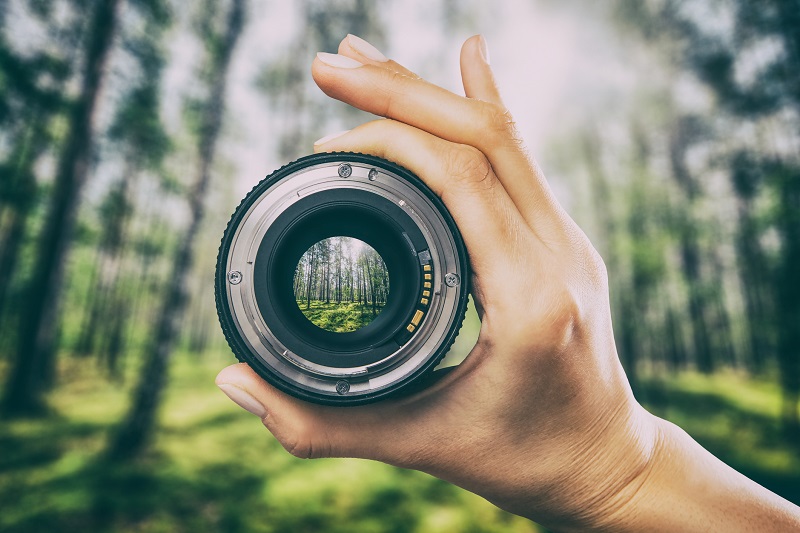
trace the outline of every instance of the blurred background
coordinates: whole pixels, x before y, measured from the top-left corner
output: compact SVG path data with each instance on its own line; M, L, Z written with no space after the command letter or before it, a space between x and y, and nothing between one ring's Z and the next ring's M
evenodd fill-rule
M680 425L723 460L777 493L800 504L800 20L798 0L610 0L606 2L538 0L286 1L268 0L0 0L0 531L304 531L427 532L541 531L535 524L500 511L480 498L423 474L358 460L301 461L292 457L248 414L232 405L212 383L217 371L234 360L217 325L212 286L215 253L228 218L243 195L273 169L312 151L313 140L370 118L326 97L313 84L309 67L316 51L334 52L346 33L357 34L436 84L461 93L458 63L460 43L475 33L485 34L505 99L558 196L591 238L608 265L617 347L637 397L652 411ZM446 364L462 360L476 340L479 321L473 311Z

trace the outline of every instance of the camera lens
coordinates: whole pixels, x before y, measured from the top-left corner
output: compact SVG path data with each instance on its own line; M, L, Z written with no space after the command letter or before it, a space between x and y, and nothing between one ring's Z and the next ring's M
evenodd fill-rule
M355 405L414 390L424 385L455 339L464 317L470 276L466 252L460 233L440 199L413 173L384 159L361 154L335 153L308 156L287 165L265 178L247 195L233 215L224 234L217 261L215 292L220 323L234 354L274 386L297 397L322 404Z

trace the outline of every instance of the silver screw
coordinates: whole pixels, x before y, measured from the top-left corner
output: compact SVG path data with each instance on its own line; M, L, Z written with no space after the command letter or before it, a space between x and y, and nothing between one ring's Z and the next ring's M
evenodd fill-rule
M342 380L341 380L336 383L336 390L339 395L344 395L349 392L350 388L350 386L349 382Z
M447 286L452 287L453 287L459 284L460 280L459 276L457 274L453 273L449 273L445 275L445 282Z
M375 181L378 175L378 171L375 169L371 169L368 174L368 179L371 181Z
M344 163L338 166L338 173L340 177L347 178L352 174L352 166L346 163Z
M237 270L233 270L228 273L228 278L229 282L233 285L237 285L241 282L243 277L241 272Z

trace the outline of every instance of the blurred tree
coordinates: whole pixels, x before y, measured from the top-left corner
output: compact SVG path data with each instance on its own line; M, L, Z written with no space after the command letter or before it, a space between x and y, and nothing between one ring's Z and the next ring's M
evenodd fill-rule
M765 223L757 212L755 204L761 184L760 166L752 160L752 155L747 151L740 151L731 158L730 171L735 193L737 197L737 233L735 238L738 264L742 279L742 289L746 310L748 333L748 355L746 362L750 371L757 374L763 373L771 353L775 352L774 325L770 322L775 312L769 284L770 274L769 259L760 242Z
M56 346L56 334L59 321L59 307L65 261L74 224L81 190L89 174L94 137L93 118L105 72L105 68L118 23L118 13L122 0L99 0L81 8L91 13L91 23L86 44L80 94L71 108L67 134L62 147L46 221L39 238L34 270L25 292L25 308L22 315L15 356L2 402L2 408L5 413L15 415L41 413L44 409L43 393L53 383Z
M686 160L689 148L704 137L704 123L701 118L693 116L682 116L676 118L669 135L668 148L671 173L684 198L678 231L681 262L684 277L689 287L688 301L695 362L700 372L713 373L719 359L733 361L729 323L726 306L721 301L723 293L720 275L709 277L704 270L704 262L714 265L716 261L716 245L704 245L702 234L709 225L695 214L704 194L700 180L691 170Z
M368 115L349 106L332 106L329 101L310 95L319 93L308 73L306 64L296 58L311 57L315 51L336 51L343 36L351 32L380 46L384 37L379 15L381 2L372 2L365 0L337 0L333 1L303 0L296 3L302 18L300 31L282 58L264 67L257 80L257 87L265 94L275 110L279 110L282 121L277 130L281 132L277 154L282 161L293 160L306 153L314 140L322 136L333 119L340 117L365 119Z
M72 71L72 54L63 50L73 50L77 23L71 19L65 26L56 21L49 10L34 11L31 16L45 26L56 44L53 48L19 53L12 47L7 38L6 16L7 2L0 5L0 129L9 149L0 163L0 225L0 272L5 273L0 278L0 323L13 326L2 328L4 334L14 339L18 324L18 314L11 311L19 307L20 302L10 303L12 282L20 280L17 268L29 221L37 202L38 185L34 173L34 166L51 147L54 140L53 120L64 113L69 103L64 94L64 85ZM2 320L5 312L12 312L12 320Z
M664 281L664 247L659 228L659 211L655 202L654 187L648 167L650 160L650 142L641 126L635 123L631 127L631 136L633 143L630 184L627 193L624 228L620 236L628 241L627 249L630 263L630 272L621 295L622 313L622 354L633 388L638 384L638 364L647 358L654 359L656 346L648 342L656 333L650 317L658 303L654 297L659 286Z
M699 118L704 124L718 128L723 141L717 141L720 165L727 169L738 199L740 219L736 239L750 335L750 359L761 358L770 347L770 323L775 327L777 361L783 390L783 419L786 429L800 435L800 414L797 409L800 392L800 280L797 269L800 259L800 142L796 120L800 113L800 33L800 0L766 0L758 3L745 0L712 0L690 2L677 0L654 1L621 0L617 3L622 20L667 51L669 57L712 91L720 112ZM762 238L770 228L779 236L780 250L768 261ZM770 224L760 224L755 201L759 196L770 204ZM762 360L749 366L760 369Z
M160 310L154 320L147 352L129 410L110 442L106 454L109 459L129 458L140 454L150 441L155 427L156 415L167 381L168 364L178 338L178 325L185 310L188 298L187 273L192 270L194 242L204 215L204 204L224 115L227 77L234 51L244 27L245 17L245 0L231 0L223 30L215 29L217 10L213 4L207 3L201 7L202 13L198 33L206 47L208 65L203 77L208 87L207 98L194 104L199 122L197 149L199 164L196 179L189 191L190 223L182 234L172 261L172 269L163 295Z
M588 173L590 195L596 224L602 232L601 249L609 274L610 296L614 313L614 325L620 357L633 390L638 394L640 389L639 367L648 360L654 360L660 347L649 339L663 333L651 318L654 314L667 311L658 307L665 303L655 298L665 281L666 228L663 219L663 195L658 194L649 168L651 152L649 139L644 128L634 121L630 128L631 149L630 162L626 163L625 183L613 183L602 157L603 142L596 127L590 126L581 131L581 154Z
M109 371L118 378L120 356L124 353L125 329L132 306L120 277L124 253L128 247L129 227L135 206L133 194L138 176L143 171L160 171L162 163L170 148L170 140L165 132L159 113L161 78L164 61L161 41L165 30L171 24L171 14L165 3L160 0L140 2L140 12L146 21L139 33L126 39L125 47L137 62L140 70L136 83L126 90L107 134L112 148L122 154L122 173L110 189L100 207L101 234L97 249L92 287L87 293L83 325L76 350L80 355L95 351L98 339L102 348L95 353L104 359Z

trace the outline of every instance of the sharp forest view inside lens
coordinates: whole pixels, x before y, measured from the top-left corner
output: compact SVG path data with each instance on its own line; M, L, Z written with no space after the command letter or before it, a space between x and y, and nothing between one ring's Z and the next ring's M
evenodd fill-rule
M383 259L372 247L360 240L348 237L331 237L315 244L304 253L297 265L294 278L294 293L298 306L309 321L321 328L333 332L351 332L366 326L374 320L385 306L389 291L389 274Z

